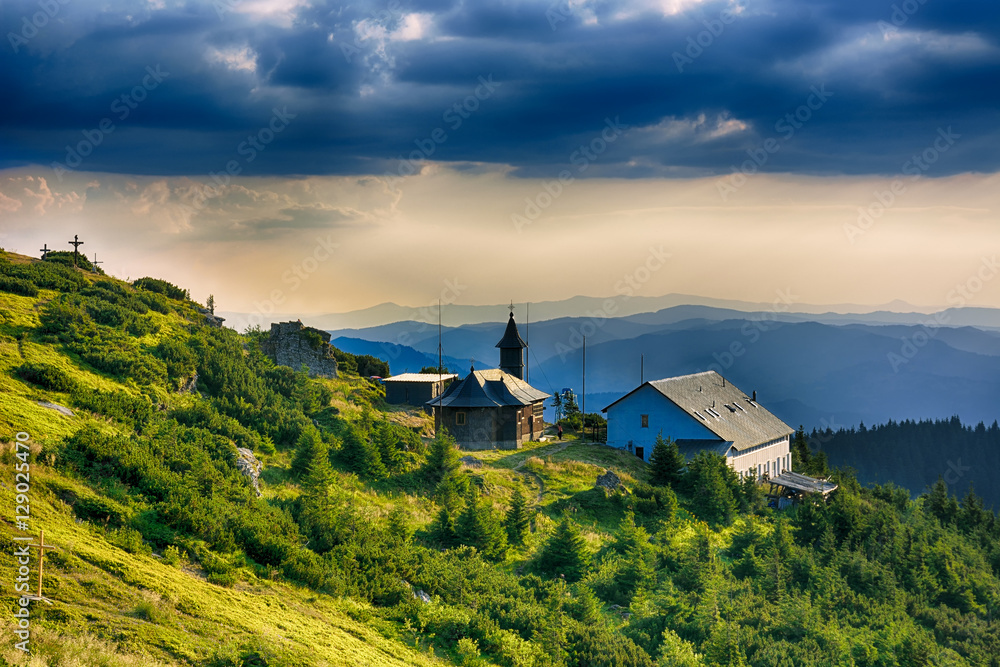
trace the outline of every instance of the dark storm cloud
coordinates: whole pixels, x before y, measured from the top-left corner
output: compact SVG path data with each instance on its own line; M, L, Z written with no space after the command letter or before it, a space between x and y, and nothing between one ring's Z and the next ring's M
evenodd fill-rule
M275 13L250 0L173 3L14 0L0 7L0 89L5 92L0 111L0 167L73 162L70 153L79 148L81 170L205 176L236 160L242 174L401 173L425 160L511 164L520 176L551 176L572 165L577 152L597 141L609 118L630 128L590 159L585 175L639 177L728 173L771 139L779 143L759 169L814 174L896 174L906 160L931 145L938 129L950 127L962 138L925 173L934 176L966 171L997 171L1000 5L979 2L834 0L747 0L734 18L722 12L737 5L719 2L554 2L466 3L389 1L346 6L320 2ZM276 110L293 116L281 132L267 132ZM135 95L151 66L169 74ZM814 89L831 93L817 105ZM254 138L260 150L240 152ZM682 10L665 14L659 5Z

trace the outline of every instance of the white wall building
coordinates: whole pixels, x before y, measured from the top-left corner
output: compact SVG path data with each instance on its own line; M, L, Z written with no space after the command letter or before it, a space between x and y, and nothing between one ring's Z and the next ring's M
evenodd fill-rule
M659 433L677 442L681 452L688 458L701 450L708 449L725 457L728 464L742 476L773 477L791 468L790 440L793 430L755 401L757 395L747 395L713 370L701 373L647 382L605 408L608 422L608 445L627 450L648 461Z

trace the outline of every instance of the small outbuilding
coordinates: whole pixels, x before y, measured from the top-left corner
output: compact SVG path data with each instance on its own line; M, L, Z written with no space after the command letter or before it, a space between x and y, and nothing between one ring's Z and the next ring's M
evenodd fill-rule
M385 400L389 404L407 404L417 406L423 406L444 392L449 383L458 377L457 374L404 373L396 376L382 379L386 394Z

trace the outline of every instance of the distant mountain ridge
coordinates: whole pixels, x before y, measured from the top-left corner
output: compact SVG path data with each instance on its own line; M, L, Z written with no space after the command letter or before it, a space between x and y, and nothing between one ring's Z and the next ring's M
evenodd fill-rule
M582 384L582 341L587 335L587 411L595 412L639 383L641 361L645 380L715 369L746 391L759 390L763 403L790 425L825 428L903 419L948 418L958 413L965 423L990 422L1000 415L1000 330L963 326L926 327L928 321L960 322L984 320L983 309L955 309L934 317L923 314L872 314L897 322L864 322L865 316L832 314L809 316L800 313L744 312L700 306L681 306L618 318L561 318L519 326L529 343L527 363L531 383L550 393L569 386L579 392ZM482 359L492 366L497 363L495 345L503 333L504 319L441 329L445 354L454 359ZM436 356L438 330L411 321L363 329L334 331L334 335L392 345L403 339L415 352Z
M656 297L619 294L607 297L577 296L563 300L513 304L519 322L538 322L566 317L628 317L654 313L681 306L700 307L744 313L754 312L787 314L817 321L847 321L916 324L927 320L927 316L939 311L955 317L949 324L1000 328L1000 308L969 308L944 310L940 307L921 307L898 301L876 306L853 304L835 304L821 305L797 303L793 294L777 294L773 302L753 302L678 294L670 294ZM411 307L390 303L384 303L372 307L342 313L261 315L242 312L218 312L236 329L241 331L251 324L258 324L266 328L270 322L301 318L307 325L328 330L364 329L404 321L419 322L425 326L436 326L438 319L437 302L419 307ZM494 322L507 311L508 305L465 305L445 303L441 310L443 325L454 326Z

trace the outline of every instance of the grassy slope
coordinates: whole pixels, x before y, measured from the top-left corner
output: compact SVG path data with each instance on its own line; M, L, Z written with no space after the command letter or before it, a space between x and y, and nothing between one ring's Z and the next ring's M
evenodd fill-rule
M59 499L95 493L85 486L36 463L33 472L34 528L45 527L47 539L63 549L47 570L46 591L56 602L55 608L39 611L38 650L50 660L36 664L108 664L113 665L199 663L219 652L254 644L257 637L293 664L367 665L428 664L436 660L408 647L414 639L397 628L382 627L387 638L362 621L370 621L364 607L267 580L243 581L234 590L209 584L197 571L174 568L153 557L130 554L107 541L100 529L74 520L71 509ZM621 512L596 499L595 478L606 470L614 470L627 486L648 479L648 466L626 452L580 441L569 433L563 442L529 443L523 450L468 452L484 464L467 468L479 480L483 499L504 510L514 489L519 487L538 512L534 532L522 549L512 550L504 567L515 569L537 549L562 512L571 511L594 549L605 543L621 521ZM60 438L101 417L82 413L70 418L37 404L42 399L66 405L69 397L25 384L12 375L12 369L26 361L41 361L60 367L79 383L95 388L138 391L88 367L56 346L34 343L21 335L36 324L39 306L57 293L44 291L37 299L0 294L0 441L10 441L18 430L28 431L37 443ZM351 494L354 506L373 520L385 518L394 506L405 506L415 529L427 527L438 510L432 501L397 479L368 485L353 475L340 472L338 486ZM292 498L300 492L288 473L290 451L263 458L262 489L265 498ZM357 378L326 381L335 394L331 405L343 418L359 418L363 410L353 398L365 383ZM434 425L422 411L391 406L385 416L427 434ZM164 329L140 341L151 346L186 324L182 317L153 314ZM693 532L693 524L682 509L675 539L683 543ZM191 395L164 394L163 401L171 405L193 401ZM14 563L5 547L0 576L8 576ZM12 505L12 489L0 487L5 508ZM85 656L75 663L60 657L76 652ZM10 454L4 454L4 468L10 471ZM119 426L100 421L102 428L115 429ZM11 661L16 656L9 651L0 655Z
M94 494L86 487L35 460L32 465L32 530L45 529L47 542L57 545L61 552L48 560L44 592L56 602L52 607L35 607L35 660L30 664L129 665L184 664L201 661L259 641L294 665L427 665L439 662L395 640L390 640L351 616L367 618L365 607L267 580L244 581L233 590L207 583L197 571L174 568L155 557L130 554L107 541L101 528L74 519L71 508L59 498ZM0 487L0 550L0 579L13 581L13 438L20 430L30 433L33 444L57 440L96 420L104 428L116 429L96 416L80 412L71 418L38 404L41 400L67 405L68 395L46 391L20 381L12 370L26 361L50 363L63 369L77 382L95 389L137 391L81 363L79 359L53 345L32 343L23 334L37 324L37 310L57 293L44 289L37 299L0 292L0 441L3 447ZM180 316L153 314L163 326L162 332L139 341L149 346L187 324ZM0 602L2 635L9 637L12 597ZM21 664L23 657L6 642L0 648L0 662ZM350 386L340 386L345 408ZM171 403L191 399L165 396Z

